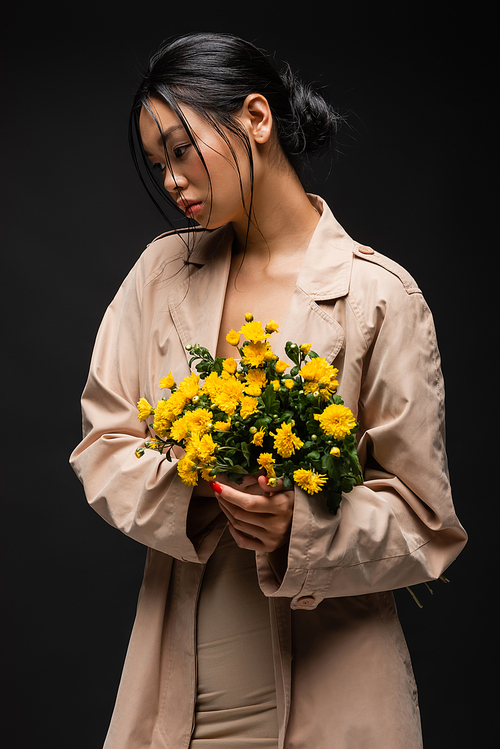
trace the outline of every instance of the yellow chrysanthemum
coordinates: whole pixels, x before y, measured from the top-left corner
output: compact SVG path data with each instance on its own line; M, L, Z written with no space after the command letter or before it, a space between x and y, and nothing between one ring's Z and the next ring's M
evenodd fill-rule
M161 444L159 440L155 438L153 438L145 442L145 446L147 449L151 449L156 450L154 449L159 449Z
M189 432L189 412L173 422L170 431L170 436L174 441L180 442L186 438Z
M311 349L311 344L309 343L305 343L300 345L300 350L303 354L308 355Z
M279 360L278 360L275 365L275 369L278 374L280 374L284 373L288 366L285 361Z
M162 378L159 384L159 388L162 389L172 389L175 385L175 381L171 371L167 376Z
M194 461L186 455L178 462L177 467L178 473L183 483L189 486L196 486L198 482L198 475Z
M268 346L267 342L257 342L253 343L251 342L244 345L243 350L242 362L252 367L259 367L263 364Z
M170 404L170 402L174 396L167 400L168 401L161 400L157 403L154 416L153 429L160 438L165 438L168 434L173 420L177 417L173 413ZM179 411L180 414L184 405L184 400L182 397L182 405Z
M190 432L199 434L201 436L207 433L211 427L212 423L213 415L210 410L202 408L198 408L193 411L188 412L187 416Z
M260 427L260 428L254 435L251 443L257 446L262 447L263 443L263 439L265 435L264 427Z
M271 478L275 478L276 476L274 466L275 461L271 453L261 453L257 459L257 462L261 468L265 470L268 477Z
M290 390L295 386L295 383L293 379L287 378L285 379L284 379L283 383L286 388Z
M241 403L240 414L242 419L245 419L257 411L258 406L258 402L257 398L252 397L248 396L243 396Z
M229 377L226 379L220 378L220 388L211 401L221 410L230 416L234 414L235 410L243 395L244 385L234 377Z
M247 340L253 343L263 342L268 336L262 325L259 321L253 320L245 323L242 327L240 332Z
M237 367L237 363L233 357L228 357L230 358L225 359L222 365L224 371L232 375L236 372Z
M313 471L304 469L298 469L294 472L293 476L295 483L303 490L310 494L314 494L322 490L323 485L327 482L327 475L318 474Z
M138 419L141 421L143 421L149 417L154 411L153 407L149 403L145 398L140 398L138 402L137 401Z
M254 318L253 319L253 314L248 312L249 313L245 313L244 316L246 322L252 322Z
M199 385L200 375L196 373L191 373L190 377L187 377L179 384L177 392L181 393L187 400L191 400L194 396L198 395L199 389Z
M341 453L340 449L336 446L335 446L330 450L330 454L334 457L339 457Z
M190 438L186 446L186 454L192 461L206 465L214 461L215 459L214 453L216 448L215 442L210 434L205 434L201 436L195 432Z
M271 383L273 387L274 390L277 391L280 389L281 383L279 380L272 380Z
M277 428L276 433L269 433L275 438L274 443L274 447L281 457L287 458L294 454L295 450L301 448L304 444L302 440L293 433L291 424L283 422L280 428Z
M306 394L319 391L323 399L327 400L336 390L339 384L335 377L338 373L338 369L334 367L323 358L319 357L315 357L303 365L299 373L305 381L304 390Z
M344 439L352 430L356 426L356 422L352 413L348 407L338 404L331 404L320 414L315 414L314 418L319 421L321 427L325 433L332 436L336 439Z
M236 347L238 345L240 338L240 332L235 331L232 328L226 336L226 341L231 345Z
M245 379L245 391L247 395L255 396L259 396L267 384L267 379L265 373L262 369L252 368L249 371Z
M279 330L279 324L273 320L271 319L267 324L265 327L265 332L269 334L280 331Z
M215 430L224 432L229 431L229 430L231 426L231 419L226 420L228 421L219 421L215 422L214 427Z
M212 401L220 391L221 387L221 380L218 374L214 371L205 379L202 388L202 392L208 395L208 396Z

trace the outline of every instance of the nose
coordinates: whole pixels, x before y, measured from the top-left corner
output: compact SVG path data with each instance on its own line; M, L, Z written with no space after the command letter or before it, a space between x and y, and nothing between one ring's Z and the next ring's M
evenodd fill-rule
M164 186L168 193L177 193L181 190L185 190L188 185L188 181L184 174L177 173L172 173L167 165L164 171Z

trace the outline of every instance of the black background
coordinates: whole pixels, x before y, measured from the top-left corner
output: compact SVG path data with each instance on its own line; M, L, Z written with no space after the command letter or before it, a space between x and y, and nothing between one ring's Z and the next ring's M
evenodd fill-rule
M416 277L434 313L447 388L448 448L457 513L471 536L468 546L448 572L451 584L435 583L433 597L421 588L422 611L403 590L396 595L419 686L426 749L485 745L493 735L493 695L489 673L498 666L493 607L497 585L493 556L496 545L495 426L492 413L493 378L488 375L496 338L493 285L498 245L487 222L493 212L493 139L487 135L495 111L490 32L493 23L477 3L466 13L447 3L315 3L292 7L287 3L154 3L130 5L101 2L98 6L51 2L20 6L4 17L2 81L3 269L3 415L2 602L3 746L15 748L98 749L104 740L134 615L146 549L107 526L87 505L81 487L68 465L68 456L80 438L79 396L84 385L94 338L105 308L145 245L167 227L137 180L128 152L126 124L130 102L148 57L166 37L190 31L224 31L241 35L286 61L306 80L318 83L348 120L339 137L339 154L333 164L322 162L306 188L323 196L350 235L397 260Z

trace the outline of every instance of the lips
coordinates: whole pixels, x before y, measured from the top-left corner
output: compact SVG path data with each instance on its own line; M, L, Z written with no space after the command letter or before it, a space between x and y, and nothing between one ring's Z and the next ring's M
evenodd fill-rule
M179 207L187 216L192 218L202 209L203 205L202 201L189 200L181 198L176 201Z

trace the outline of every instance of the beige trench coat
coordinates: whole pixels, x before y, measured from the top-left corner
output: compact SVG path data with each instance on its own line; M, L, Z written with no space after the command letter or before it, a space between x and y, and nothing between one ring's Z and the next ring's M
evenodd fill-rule
M288 313L272 349L283 358L285 341L306 342L339 368L340 393L360 423L359 453L366 482L346 495L334 517L317 500L296 489L287 570L279 580L267 554L255 554L259 583L268 600L273 639L281 749L414 749L421 746L419 710L410 661L390 590L438 578L464 546L467 537L455 514L450 493L444 444L442 375L431 314L414 280L398 264L349 238L320 198L309 197L322 214L299 275ZM158 381L171 370L177 382L189 373L186 344L197 342L215 351L229 270L232 233L231 227L199 232L189 281L183 239L170 234L153 241L136 263L106 313L100 329L83 398L84 439L70 458L90 503L106 521L149 548L135 621L105 749L188 749L196 699L196 609L205 563L215 548L226 524L213 499L191 499L191 489L180 482L174 465L152 450L138 461L133 452L144 440L146 426L137 419L136 402L142 395L154 404L161 396Z

